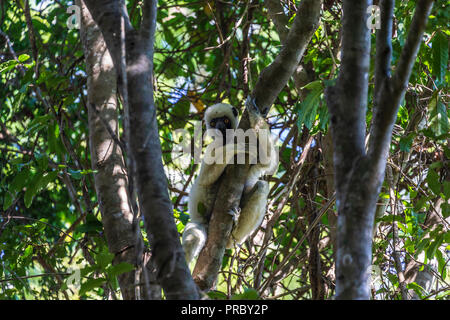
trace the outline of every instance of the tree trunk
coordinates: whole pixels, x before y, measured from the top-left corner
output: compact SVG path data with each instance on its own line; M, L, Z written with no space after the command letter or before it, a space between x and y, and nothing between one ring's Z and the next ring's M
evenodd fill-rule
M154 36L156 24L156 0L145 0L142 9L142 20L139 31L134 29L130 22L124 1L108 0L84 0L93 18L99 26L112 57L116 71L120 75L119 80L125 112L125 126L127 137L127 151L134 168L132 175L135 182L140 207L144 220L149 239L158 278L167 299L199 299L199 294L186 263L174 219L172 205L168 192L168 185L162 162L162 154L158 130L155 105L153 95L153 68Z
M109 250L115 255L114 264L125 262L135 265L137 261L135 245L136 241L136 234L132 229L133 217L129 203L127 173L122 152L117 140L118 134L118 116L116 76L112 60L99 28L95 23L86 7L81 5L81 37L83 41L84 52L86 64L88 96L89 135L92 169L96 171L94 178L97 197ZM134 299L134 271L123 274L118 277L123 299Z
M433 1L429 0L418 1L409 33L394 75L390 77L391 59L392 24L394 0L384 0L380 1L381 13L381 28L377 33L376 48L374 114L367 151L365 145L365 120L370 60L370 30L366 24L368 18L367 9L373 1L356 1L343 0L342 42L342 56L341 69L335 86L328 87L326 93L331 122L334 155L336 198L338 213L336 279L336 299L369 299L369 280L372 252L372 233L376 203L384 177L385 166L391 140L392 131L399 105L406 89L413 64L415 60Z

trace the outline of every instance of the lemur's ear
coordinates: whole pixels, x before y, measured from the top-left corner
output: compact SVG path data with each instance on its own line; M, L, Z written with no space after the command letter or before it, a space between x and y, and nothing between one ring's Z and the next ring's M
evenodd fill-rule
M238 116L238 112L236 108L234 107L232 107L232 109L234 117L237 117Z

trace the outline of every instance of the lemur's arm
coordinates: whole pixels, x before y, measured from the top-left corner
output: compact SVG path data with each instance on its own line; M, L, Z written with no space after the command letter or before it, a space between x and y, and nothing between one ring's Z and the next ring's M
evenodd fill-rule
M258 152L259 158L257 163L250 168L249 176L245 188L247 191L252 189L259 178L264 175L272 175L276 170L278 166L278 153L271 135L269 126L256 105L254 100L248 96L246 103L251 128L256 130L258 138Z
M200 185L211 185L217 181L224 171L227 165L234 161L234 156L242 153L245 154L251 153L251 152L246 144L242 146L237 146L232 143L230 143L223 146L219 146L212 144L208 145L206 155L205 159L203 159L199 175L197 179ZM206 157L212 154L211 158L206 158ZM210 149L215 148L214 151Z

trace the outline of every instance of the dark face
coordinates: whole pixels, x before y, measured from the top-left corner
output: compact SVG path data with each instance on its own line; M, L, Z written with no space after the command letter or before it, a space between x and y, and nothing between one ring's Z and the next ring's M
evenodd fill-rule
M209 124L209 125L212 129L216 129L220 131L222 134L224 142L223 140L224 145L226 142L226 130L228 129L232 129L232 123L230 119L228 117L224 116L225 117L220 117L212 119Z

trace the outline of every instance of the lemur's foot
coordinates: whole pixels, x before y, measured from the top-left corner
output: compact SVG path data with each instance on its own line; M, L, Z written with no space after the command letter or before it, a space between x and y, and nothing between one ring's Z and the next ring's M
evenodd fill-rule
M256 100L249 95L248 94L246 101L246 106L252 110L252 111L257 113L258 114L261 112L256 104Z
M233 208L231 208L228 212L228 214L232 216L233 222L236 224L239 218L241 212L241 208L237 207Z
M249 95L248 97L247 95L246 103L245 103L248 109L249 107L249 111L251 111L258 116L260 116L265 117L267 114L269 110L268 106L263 109L260 108L256 103L256 99L252 97Z

